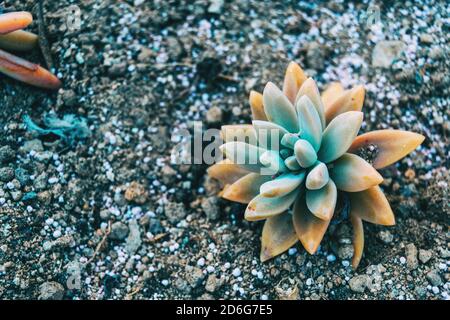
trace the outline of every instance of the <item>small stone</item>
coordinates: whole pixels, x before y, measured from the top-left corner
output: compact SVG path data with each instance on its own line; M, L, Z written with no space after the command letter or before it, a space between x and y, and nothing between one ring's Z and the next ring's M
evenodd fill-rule
M125 193L125 199L129 201L134 202L138 204L143 204L147 201L148 195L148 194L143 185L135 181L133 181L126 190Z
M430 283L434 286L438 286L442 284L442 280L439 274L436 270L431 270L426 276L426 277Z
M221 109L215 105L208 110L206 115L206 119L209 124L220 123L221 123L223 114Z
M2 163L6 164L14 160L16 156L16 152L8 145L0 147L0 164Z
M8 167L2 167L4 168L0 168L0 181L4 182L8 182L12 180L14 177L14 171L12 168Z
M176 177L177 172L171 167L167 165L165 165L162 169L161 171L162 175L162 179L164 183L168 185L173 183Z
M40 294L38 298L41 300L60 300L63 298L64 294L64 287L60 284L57 282L50 281L52 282L46 282L41 285L39 291L40 289Z
M185 272L187 281L190 285L191 287L195 288L199 286L203 280L204 279L204 275L201 269L199 268L190 266L186 266Z
M103 209L102 211L101 209L99 215L101 220L106 221L110 218L111 214L109 210L107 209Z
M392 242L393 240L393 236L389 231L385 230L386 231L380 231L378 234L379 239L386 244L388 244Z
M409 269L416 269L418 265L417 252L418 254L416 246L412 243L406 245L405 250L407 265Z
M205 286L205 290L211 293L213 293L217 290L220 285L220 282L214 274L212 274L208 276Z
M151 218L149 221L149 224L148 231L154 235L162 234L164 231L164 229L162 225L161 224L160 220L155 218Z
M217 197L213 196L212 196L202 200L201 206L206 215L209 220L214 221L218 219L219 219L220 215L220 209L219 211L218 201Z
M432 251L430 250L426 250L420 249L419 252L419 256L418 256L420 261L424 264L428 262L432 257Z
M424 33L420 35L420 42L424 44L432 44L434 41L433 36L430 34Z
M322 47L322 45L317 42L312 42L308 45L307 49L306 58L306 63L308 67L313 69L317 71L317 70L321 70L324 69L325 63L325 53Z
M31 151L39 152L44 151L44 149L42 143L39 139L35 139L27 141L26 141L22 147L20 148L20 152L24 154L26 154L30 152Z
M360 276L356 276L351 279L350 278L349 285L351 290L358 293L363 293L368 286L369 288L371 280L369 276L365 275L358 275Z
M127 64L124 62L114 63L108 70L108 73L110 76L117 77L123 76L126 72L127 68Z
M171 202L169 202L165 204L164 208L164 212L168 220L173 224L180 222L181 220L185 218L187 213L186 212L184 205L181 203Z
M397 41L382 41L378 42L373 50L372 55L372 66L377 67L385 68L389 68L393 62L401 53L406 47L405 43L401 41Z
M224 0L211 0L208 8L208 12L211 13L215 14L219 14L223 11L222 10L224 4Z
M117 221L119 222L114 222L111 227L111 232L109 236L111 239L118 240L124 240L127 236L129 232L129 229L127 225L126 226L123 222Z
M350 259L352 258L354 253L354 249L352 245L340 245L337 252L338 257L343 260Z
M131 220L129 223L129 231L128 236L126 240L126 249L129 254L134 254L142 244L142 240L141 239L139 226L136 220Z

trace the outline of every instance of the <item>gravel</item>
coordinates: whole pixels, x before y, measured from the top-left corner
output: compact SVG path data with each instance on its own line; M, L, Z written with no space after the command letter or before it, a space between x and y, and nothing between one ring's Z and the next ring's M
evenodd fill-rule
M27 86L5 77L1 77L0 179L0 299L32 299L52 297L67 299L294 299L449 299L449 290L448 203L449 107L449 68L445 2L429 0L395 3L380 8L380 21L367 14L378 10L372 3L332 1L316 3L296 2L218 1L178 1L176 6L166 1L44 1L48 37L56 71L65 85L56 93ZM340 224L330 226L316 255L308 255L299 243L286 253L262 264L259 257L262 222L247 222L244 218L245 205L216 198L221 186L206 175L207 165L173 164L172 149L180 142L178 132L191 129L194 121L204 121L204 129L225 124L248 124L252 120L247 98L250 90L262 91L268 80L281 86L285 68L290 60L298 61L315 80L322 91L328 82L340 80L346 88L362 83L366 89L362 132L388 128L415 131L427 137L420 148L394 165L379 170L385 179L382 184L396 218L396 226L386 227L364 223L365 251L358 270L351 269L351 226L345 218ZM92 134L90 138L71 145L54 135L37 136L24 128L22 117L28 115L41 126L45 114L84 116ZM81 29L69 32L59 9L76 3L82 12ZM8 1L16 10L35 10L34 1ZM35 62L46 65L37 49L30 54ZM393 41L407 46L385 45ZM37 32L37 23L30 30Z

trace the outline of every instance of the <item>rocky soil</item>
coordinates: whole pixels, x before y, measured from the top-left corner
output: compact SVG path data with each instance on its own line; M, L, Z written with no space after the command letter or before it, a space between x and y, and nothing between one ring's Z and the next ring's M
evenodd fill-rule
M56 93L36 89L0 76L0 299L418 299L448 299L450 294L449 189L449 73L450 7L448 1L317 1L193 1L95 0L73 1L43 1L47 38L55 70L65 85ZM383 187L396 215L396 227L383 227L365 224L366 249L360 267L354 272L349 264L353 252L349 243L350 229L346 221L330 228L317 255L311 256L298 244L286 253L266 263L259 263L261 224L243 220L244 206L216 198L218 184L205 176L206 165L173 165L170 157L179 130L192 128L192 121L202 121L209 127L250 121L248 94L251 88L260 91L269 80L279 84L290 60L298 61L323 89L328 82L340 80L347 88L360 82L366 86L364 131L386 128L413 130L427 136L422 146L398 164L382 170ZM26 130L22 116L29 115L39 126L51 114L61 117L70 113L86 119L91 135L86 139L62 139L55 134L40 135ZM37 18L36 0L2 1L4 10L30 10ZM24 57L47 65L38 49ZM38 31L38 20L31 29Z

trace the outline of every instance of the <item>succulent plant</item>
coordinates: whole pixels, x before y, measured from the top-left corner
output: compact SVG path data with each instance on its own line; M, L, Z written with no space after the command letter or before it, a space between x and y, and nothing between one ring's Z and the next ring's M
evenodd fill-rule
M1 72L17 80L39 87L49 89L58 89L61 85L60 80L54 75L47 70L37 65L2 50L3 49L14 51L27 51L32 49L38 44L38 36L32 33L22 30L30 24L33 20L32 15L27 12L12 12L10 13L0 14L0 72Z
M226 159L208 168L209 175L222 183L223 189L219 195L228 200L246 204L245 219L252 221L265 220L262 236L260 259L265 261L286 251L299 240L308 253L315 254L331 221L339 221L348 217L353 228L353 241L354 253L352 264L355 269L361 260L364 244L363 221L388 226L395 224L394 214L379 184L384 180L377 170L392 164L408 154L421 144L424 139L422 135L411 132L398 130L379 130L358 135L363 119L362 109L365 91L362 85L345 91L340 83L332 83L321 95L314 80L307 77L299 65L291 62L287 68L282 91L273 83L267 83L262 94L252 91L249 96L253 120L251 125L224 125L221 130L224 143L220 148Z

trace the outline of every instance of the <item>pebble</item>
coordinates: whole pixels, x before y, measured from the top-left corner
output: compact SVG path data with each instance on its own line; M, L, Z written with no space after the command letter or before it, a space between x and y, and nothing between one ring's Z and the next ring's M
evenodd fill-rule
M124 240L127 236L129 232L129 229L127 225L122 222L118 221L119 222L114 222L111 227L111 232L109 235L110 238L116 240Z
M16 152L8 145L7 145L0 147L0 164L7 164L14 160L16 156Z
M395 60L406 47L406 45L404 42L395 40L384 40L377 43L374 48L372 54L372 66L374 67L389 68L394 60Z
M39 299L42 300L60 300L63 298L64 294L64 288L60 283L52 281L48 282L46 282L42 284L39 288L40 293L39 295Z
M4 168L0 168L0 181L4 182L8 182L12 180L14 177L14 171L12 168L8 167L2 167Z
M143 185L135 181L133 181L126 190L125 193L125 198L126 200L134 202L138 204L143 204L147 201L148 197L148 194Z
M434 286L438 286L442 284L442 280L438 272L439 271L433 270L429 272L428 272L426 276L427 280Z
M186 217L187 214L184 205L181 203L171 202L167 202L164 207L164 211L165 215L169 221L173 224L175 224L179 222Z
M432 257L433 252L430 250L425 250L421 249L419 250L419 254L418 256L420 261L424 264L428 262Z
M128 236L126 239L126 249L129 254L134 254L142 244L140 229L138 224L136 220L135 221L134 219L129 221L128 227L129 231Z
M239 277L241 275L241 271L238 267L236 268L232 271L233 276L235 277Z
M349 284L351 290L358 293L363 293L365 290L370 284L370 277L366 275L358 275L360 276L356 276L350 279Z
M218 204L218 199L216 196L213 196L203 199L201 205L204 212L208 219L212 221L218 220L220 216L220 212Z
M215 106L213 106L208 110L206 115L206 119L209 124L221 123L222 119L222 111L219 107Z
M418 260L417 256L418 252L416 246L412 243L408 244L407 244L405 248L406 260L407 265L409 269L416 269L418 266Z
M379 239L386 244L388 244L392 242L394 237L393 236L389 231L385 230L384 231L380 231L378 234Z

